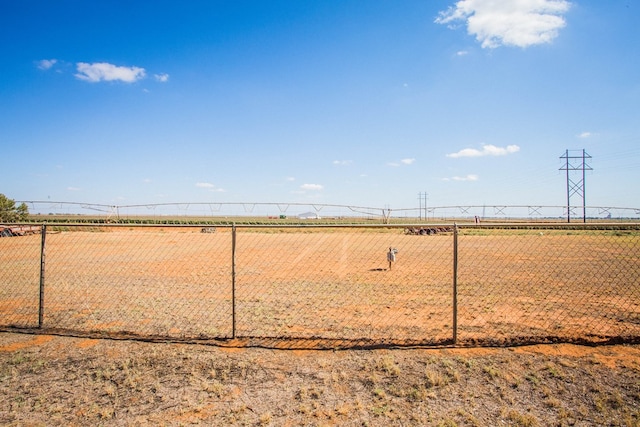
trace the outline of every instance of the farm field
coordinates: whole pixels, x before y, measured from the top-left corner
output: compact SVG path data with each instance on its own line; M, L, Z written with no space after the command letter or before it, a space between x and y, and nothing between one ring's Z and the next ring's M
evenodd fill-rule
M74 331L186 339L236 339L235 343L264 345L265 340L283 339L284 343L269 342L269 346L298 346L292 340L306 340L305 346L325 348L391 345L449 344L453 336L455 308L459 343L515 343L561 341L599 341L640 336L640 244L637 232L532 230L463 230L458 237L456 267L457 300L453 299L454 241L451 232L430 236L405 235L402 228L240 228L234 240L231 228L218 227L214 233L202 233L200 227L65 227L47 235L43 327ZM38 325L40 235L0 239L0 261L4 267L1 273L0 310L6 326L30 328ZM390 271L385 256L389 246L400 250Z
M588 346L565 344L526 346L507 348L449 348L324 351L274 350L259 348L225 348L203 345L80 338L0 332L0 424L10 426L70 425L85 426L101 425L330 426L377 426L400 425L442 426L571 426L637 426L640 422L640 347L636 345Z

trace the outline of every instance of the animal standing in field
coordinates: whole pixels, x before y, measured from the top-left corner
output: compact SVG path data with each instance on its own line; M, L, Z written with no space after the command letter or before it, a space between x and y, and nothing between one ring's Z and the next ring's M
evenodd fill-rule
M398 252L397 248L389 247L389 250L387 254L387 260L389 263L389 270L393 269L392 268L392 264L396 261L396 255Z

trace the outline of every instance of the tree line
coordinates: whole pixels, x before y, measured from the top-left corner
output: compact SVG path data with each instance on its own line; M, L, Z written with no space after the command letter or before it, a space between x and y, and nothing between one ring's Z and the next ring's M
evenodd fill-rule
M4 194L0 193L0 222L10 223L13 222L17 222L27 220L29 214L27 205L24 202L16 206L15 201L5 196Z

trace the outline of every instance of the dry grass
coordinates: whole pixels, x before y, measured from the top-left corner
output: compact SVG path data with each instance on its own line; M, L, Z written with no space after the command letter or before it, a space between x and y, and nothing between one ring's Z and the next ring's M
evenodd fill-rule
M515 348L481 349L429 349L407 350L290 351L259 349L234 349L197 345L85 339L0 333L0 402L0 425L235 425L250 426L311 425L381 426L396 425L467 426L509 425L514 426L581 425L639 426L640 420L640 346L583 347L566 344Z

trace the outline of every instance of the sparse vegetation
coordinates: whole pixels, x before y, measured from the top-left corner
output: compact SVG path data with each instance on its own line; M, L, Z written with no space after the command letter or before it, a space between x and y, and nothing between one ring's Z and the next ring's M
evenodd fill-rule
M548 425L596 425L637 426L640 422L640 346L586 347L566 345L487 349L352 350L339 352L220 348L200 345L34 336L0 332L0 399L7 404L0 406L0 425L146 425L309 425L386 426L391 425L470 426L506 425L528 427Z

